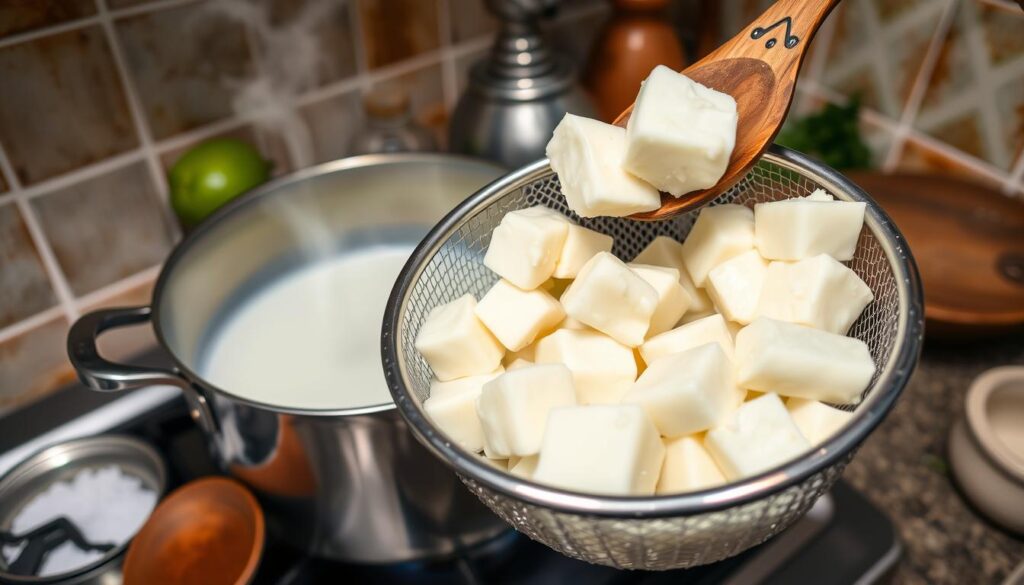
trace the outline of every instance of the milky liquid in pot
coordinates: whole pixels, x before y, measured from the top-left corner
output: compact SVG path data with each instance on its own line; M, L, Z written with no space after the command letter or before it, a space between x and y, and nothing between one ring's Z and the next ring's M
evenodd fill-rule
M383 374L379 339L387 299L401 269L414 248L404 245L380 245L354 250L288 274L253 297L231 317L212 341L202 374L216 386L238 396L265 403L294 408L323 409L355 408L392 402Z

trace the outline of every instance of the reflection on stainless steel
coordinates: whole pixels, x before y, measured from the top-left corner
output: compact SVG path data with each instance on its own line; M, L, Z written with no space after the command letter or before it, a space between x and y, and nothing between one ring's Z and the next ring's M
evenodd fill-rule
M358 562L393 562L446 554L496 535L505 527L411 436L391 402L352 409L306 410L263 404L244 398L244 389L217 388L200 376L205 349L229 314L259 289L284 273L385 235L412 243L455 204L498 174L496 167L467 159L437 155L379 155L348 159L315 167L261 187L214 216L179 245L162 272L154 294L154 308L111 309L84 316L73 326L68 343L72 361L84 382L94 389L112 391L151 383L174 384L183 390L193 417L208 434L212 452L225 471L246 482L261 499L271 532L317 555ZM160 340L177 365L174 371L161 371L109 363L96 353L95 340L105 329L151 320Z

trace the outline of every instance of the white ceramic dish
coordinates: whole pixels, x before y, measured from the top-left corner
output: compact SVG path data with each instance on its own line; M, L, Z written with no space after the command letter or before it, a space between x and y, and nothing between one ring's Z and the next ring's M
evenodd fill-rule
M999 524L1017 533L1024 534L1024 366L1009 366L989 370L975 380L967 393L964 416L954 424L949 441L949 452L952 469L960 486L967 497L981 512Z

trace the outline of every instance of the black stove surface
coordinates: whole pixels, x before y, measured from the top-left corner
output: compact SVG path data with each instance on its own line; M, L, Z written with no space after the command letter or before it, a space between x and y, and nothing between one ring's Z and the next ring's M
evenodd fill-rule
M310 558L280 542L269 538L254 585L311 585L344 583L404 585L475 585L480 584L523 585L622 585L789 584L840 585L873 583L886 574L899 557L900 546L888 517L840 480L830 494L806 518L772 540L731 559L694 569L659 572L623 571L570 559L510 529L495 539L455 557L441 560L384 565L360 565ZM176 402L129 423L116 431L131 434L151 442L163 453L168 464L170 490L194 478L218 473L207 452L203 436L187 415L183 403Z

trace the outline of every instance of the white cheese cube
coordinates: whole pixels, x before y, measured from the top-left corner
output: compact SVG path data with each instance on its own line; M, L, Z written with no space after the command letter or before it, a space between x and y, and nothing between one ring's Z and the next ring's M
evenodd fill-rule
M430 420L446 435L455 443L467 450L473 452L478 452L483 449L484 437L479 418L476 412L476 401L481 392L479 388L469 391L433 393L423 402L423 407Z
M510 371L534 365L534 363L524 359L520 358L514 360L507 366L506 371Z
M628 149L624 161L625 169L660 189L677 197L689 192L714 186L725 172L735 143L738 118L736 102L732 96L711 89L659 64L642 84L627 126Z
M786 400L786 405L794 422L806 439L813 445L821 445L852 419L854 413L837 409L819 401L792 397Z
M856 403L871 380L875 367L866 344L860 340L799 325L764 317L760 317L736 334L735 345L738 384L743 388L835 403Z
M742 324L749 324L756 316L768 265L756 250L749 250L718 265L709 272L706 289L711 299L723 315L730 321Z
M479 302L475 310L477 316L502 344L511 351L518 351L529 345L542 333L557 325L565 316L562 306L556 299L543 290L524 291L505 280L498 280Z
M419 330L415 342L415 346L439 380L444 381L492 372L500 365L504 352L502 345L475 315L476 301L472 295L467 294L451 302L432 309Z
M610 252L613 246L614 241L612 237L574 224L570 224L565 242L553 275L557 279L567 279L576 278L583 265L595 255L600 252Z
M709 313L713 311L712 303L703 289L698 289L692 280L683 262L682 255L682 243L666 236L657 236L631 261L634 263L661 266L675 269L679 271L680 277L679 282L687 293L690 299L688 311L693 314Z
M860 232L863 224L866 204L862 202L833 201L823 192L816 191L812 196L757 204L754 209L756 246L763 257L775 260L798 260L822 254L828 254L840 261L846 261L853 258Z
M808 195L802 199L810 201L834 201L834 197L823 189L817 188L809 195Z
M664 447L653 425L640 407L635 405L602 405L552 409L549 418L538 465L533 477L535 481L565 489L595 494L616 495L654 495L664 455Z
M532 290L551 277L555 269L568 233L569 223L564 218L552 216L555 212L543 206L529 208L510 212L503 217L500 224L493 230L490 243L484 258L484 265L522 290Z
M527 479L532 479L539 462L539 455L534 455L520 458L513 464L511 462L507 470L512 474Z
M585 324L570 316L567 316L559 325L559 329L579 330L584 331L593 331L593 329Z
M783 464L809 450L811 446L799 431L777 394L769 393L741 405L723 424L708 431L705 438L705 446L727 479L734 480L751 476Z
M734 347L733 340L724 318L718 314L712 314L651 338L644 343L639 349L644 361L649 364L668 354L680 353L707 343L717 342L730 360L734 359Z
M725 478L710 455L705 448L699 435L688 435L665 441L666 451L656 494L665 495L701 490L725 483Z
M709 343L677 354L671 354L649 363L648 367L622 399L623 403L637 403L643 407L662 435L671 438L703 431L720 423L742 402L745 393L737 387L732 365L718 343Z
M601 252L586 263L577 277L561 297L561 301L566 313L579 321L612 337L625 345L636 347L643 342L652 317L658 306L658 293L645 281L631 270L620 260L609 253Z
M826 253L793 263L775 261L768 267L759 303L758 314L775 319L797 323L840 334L845 334L864 309L874 298L871 290L855 272Z
M557 174L566 200L570 208L582 217L611 216L624 216L660 208L660 195L655 188L625 171L621 165L626 151L626 129L567 113L555 129L546 149L551 167Z
M679 271L674 268L632 263L627 265L639 276L654 288L658 295L658 305L652 317L647 334L648 338L672 329L680 320L689 307L690 300L689 296L679 282Z
M465 392L474 392L478 394L481 390L483 385L497 377L505 371L504 367L500 366L495 370L486 374L469 376L448 381L432 380L430 385L429 396L453 395Z
M600 332L589 330L561 329L537 342L536 363L562 363L571 370L578 404L617 403L636 380L637 370L632 350Z
M570 406L576 404L571 372L562 364L543 364L508 371L484 385L477 403L477 411L484 432L485 452L492 457L526 456L539 452L549 410L561 406Z
M702 209L692 229L682 245L683 261L695 284L699 287L705 286L708 273L716 266L731 258L754 248L754 229L753 212L748 208L734 204L726 204Z

